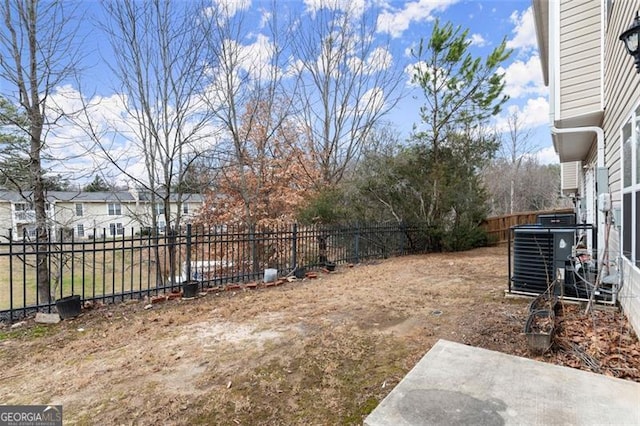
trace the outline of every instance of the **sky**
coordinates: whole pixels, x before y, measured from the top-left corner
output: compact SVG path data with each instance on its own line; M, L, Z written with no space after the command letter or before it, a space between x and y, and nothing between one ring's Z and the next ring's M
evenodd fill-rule
M549 129L548 89L543 82L530 0L450 1L446 0L438 1L430 0L422 2L391 2L388 30L399 50L405 50L421 37L428 38L435 18L442 22L449 21L469 30L472 52L476 55L485 56L505 39L508 48L512 49L512 54L499 70L505 74L506 92L510 99L500 115L494 118L493 123L498 130L505 130L507 126L506 117L513 112L517 112L531 132L535 155L542 164L558 163L558 158L552 146ZM420 104L420 96L418 92L415 99L408 99L399 106L397 114L391 114L395 121L406 124L418 120L417 111Z
M491 124L498 130L506 130L506 116L516 111L531 130L534 154L542 164L558 163L558 159L553 149L548 128L548 89L543 85L530 0L487 0L483 1L431 0L400 1L392 0L373 0L381 12L377 18L376 37L390 39L391 45L384 58L407 69L412 66L411 50L417 46L421 39L428 40L435 20L449 22L468 30L472 55L484 57L505 39L513 53L499 70L505 75L506 93L510 99L499 116L495 117ZM83 42L89 53L85 59L86 70L82 80L82 90L87 100L97 105L94 120L104 123L117 123L122 129L127 127L121 96L105 62L112 60L109 46L94 26L104 18L99 11L100 4L96 1L80 2L86 9L88 18L81 29L85 37ZM239 41L255 61L267 60L270 40L261 30L272 16L269 11L272 0L212 0L212 8L223 1L235 12L244 11L252 29ZM410 73L405 73L403 84L404 96L385 118L405 137L409 136L414 125L419 123L419 107L424 104L420 89L410 84ZM57 172L82 171L92 167L87 165L87 152L82 150L79 143L70 148L68 142L83 139L83 131L72 126L61 126L48 137L50 146L59 147L66 161L53 169ZM369 0L280 0L280 5L310 16L329 1L334 7L355 6L365 13L372 4ZM79 86L70 80L56 90L52 98L66 110L79 110ZM122 156L129 149L125 146L114 147ZM142 166L139 162L130 166L142 170ZM0 82L0 91L7 90Z

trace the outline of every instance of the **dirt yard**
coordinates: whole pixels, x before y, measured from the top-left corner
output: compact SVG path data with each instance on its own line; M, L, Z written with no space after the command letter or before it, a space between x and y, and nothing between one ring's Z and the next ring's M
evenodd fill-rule
M378 404L439 338L533 358L640 381L640 345L619 312L598 310L585 318L578 306L564 306L558 338L553 350L538 356L529 355L523 330L529 300L506 298L507 274L506 247L491 247L462 253L407 256L352 266L339 266L336 272L272 288L227 291L187 301L170 300L145 311L145 301L100 307L54 326L37 325L30 321L18 328L0 327L0 404L63 404L65 424L204 424L229 425L358 424Z

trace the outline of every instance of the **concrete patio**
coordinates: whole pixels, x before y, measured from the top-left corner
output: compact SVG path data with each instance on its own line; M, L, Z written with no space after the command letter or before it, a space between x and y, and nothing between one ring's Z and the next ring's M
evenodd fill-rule
M575 369L540 362L443 340L439 340L433 347L365 420L366 426L398 425L549 425L553 424L590 425L640 425L640 383L617 379Z

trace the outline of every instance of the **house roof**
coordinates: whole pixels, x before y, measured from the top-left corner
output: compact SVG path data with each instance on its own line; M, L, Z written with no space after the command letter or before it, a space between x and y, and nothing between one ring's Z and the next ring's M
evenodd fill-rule
M68 202L123 202L127 203L136 201L134 195L127 191L99 192L65 191L47 191L46 196L47 202L52 203L57 201ZM33 200L32 191L23 191L22 193L17 191L0 190L0 201L5 201L17 203ZM203 202L203 197L199 194L182 194L181 198L183 202ZM178 194L171 194L171 201L175 203L178 199ZM149 201L149 197L140 197L140 201Z
M182 194L170 193L170 202L177 202L179 198L184 202L203 202L204 199L202 195L198 194ZM137 194L140 201L150 201L152 197L150 191L139 191ZM163 193L159 192L161 193L156 193L155 198L158 203L163 196Z
M533 0L532 2L534 19L537 41L544 82L545 86L549 86L549 4L548 0Z

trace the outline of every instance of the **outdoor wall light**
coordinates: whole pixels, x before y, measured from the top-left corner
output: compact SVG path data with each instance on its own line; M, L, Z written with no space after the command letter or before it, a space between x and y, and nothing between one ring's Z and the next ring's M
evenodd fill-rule
M635 17L629 28L620 35L619 39L623 41L627 50L630 55L634 57L634 62L638 73L640 73L640 17L637 11Z

